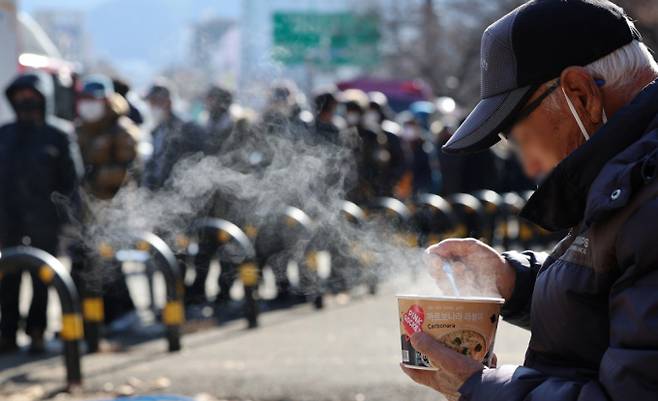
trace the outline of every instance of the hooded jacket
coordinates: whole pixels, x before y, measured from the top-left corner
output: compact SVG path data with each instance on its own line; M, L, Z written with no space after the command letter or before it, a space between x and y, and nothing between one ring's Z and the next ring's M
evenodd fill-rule
M658 400L658 238L655 229L658 224L658 181L655 177L658 160L658 84L654 82L648 86L629 104L616 113L589 141L574 151L555 168L531 198L522 212L522 216L550 230L570 228L570 232L548 256L532 252L506 252L505 257L516 270L516 282L513 294L503 308L503 318L532 331L524 366L505 366L495 369L487 369L472 376L461 388L462 400L519 401L568 400L589 401Z
M11 104L11 98L16 91L24 88L34 90L44 101L45 124L27 128L15 122L0 127L0 247L22 244L23 237L30 237L33 246L51 249L56 246L57 236L69 204L69 198L75 190L82 170L78 148L73 133L61 130L67 126L52 115L52 80L46 73L30 72L17 77L7 88L5 94Z

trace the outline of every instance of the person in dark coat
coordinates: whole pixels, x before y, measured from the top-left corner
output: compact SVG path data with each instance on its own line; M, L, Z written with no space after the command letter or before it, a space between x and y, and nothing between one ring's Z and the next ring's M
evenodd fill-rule
M150 89L146 97L150 107L152 117L156 126L151 133L153 149L152 155L145 165L143 183L148 189L155 190L161 189L169 178L177 162L187 156L199 151L203 151L203 141L205 134L199 126L191 122L185 122L174 112L173 107L171 90L166 84L156 83Z
M314 124L314 128L310 133L309 141L314 144L324 142L336 145L340 143L340 130L336 123L336 114L338 103L333 89L328 89L316 94L314 98L314 109L315 113Z
M373 181L374 192L376 196L395 196L395 186L403 176L406 168L401 136L401 127L393 121L395 116L388 103L388 99L384 93L375 91L368 93L369 103L363 117L363 124L365 128L376 134L373 158L377 164Z
M267 102L261 116L260 127L267 136L274 136L292 142L299 141L307 136L312 118L312 114L304 109L303 96L297 87L292 81L285 80L280 82L275 82L270 89Z
M404 199L414 195L431 192L432 186L432 175L431 160L430 156L433 150L433 145L430 140L428 132L424 130L419 119L410 112L406 111L401 113L398 117L401 127L400 136L405 165L405 171L401 181L396 188L397 197Z
M73 133L59 130L52 121L51 109L52 84L51 77L44 73L32 72L18 76L4 92L16 115L15 122L0 127L0 248L27 245L41 249L53 255L57 254L59 235L63 222L64 210L77 186L82 170L79 152ZM13 272L4 274L0 282L0 353L16 349L16 333L20 322L19 305L19 292L22 272ZM37 275L32 274L33 295L25 329L31 340L31 351L38 352L44 350L43 336L46 329L46 319L48 291L46 286Z
M249 125L241 116L235 116L241 109L237 105L233 105L233 95L228 89L217 86L211 86L206 93L205 102L207 118L203 126L205 131L202 146L204 154L221 157L227 168L235 169L247 167L243 163L249 159L241 152L248 152L250 138ZM205 303L207 299L205 288L211 262L221 248L215 236L201 235L198 244L198 251L194 258L194 265L195 273L194 280L186 289L186 303L193 306ZM216 188L210 200L198 217L213 217L228 220L235 224L242 223L237 219L239 215L233 211L244 203L224 188ZM220 254L221 260L221 270L218 279L219 292L215 300L216 305L224 304L230 301L230 290L237 276L237 263L233 263L228 251ZM187 310L190 317L195 317L196 308L192 308Z
M518 148L526 174L542 181L520 215L548 230L570 229L568 234L548 255L541 252L498 252L475 239L447 240L427 250L438 257L437 274L441 275L441 261L458 258L467 264L467 274L456 277L458 284L466 282L466 277L479 277L479 284L494 287L506 301L501 314L507 321L530 330L532 334L523 365L490 367L451 350L421 331L410 338L416 350L426 355L439 371L403 370L414 380L446 394L449 399L499 401L586 401L657 400L658 388L658 245L655 229L658 222L658 65L623 10L609 1L573 0L530 1L494 23L484 33L482 43L482 100L444 147L447 152L467 152L486 148L497 141L499 132Z
M369 99L366 93L358 89L349 89L342 92L340 97L345 110L344 117L347 126L343 135L345 145L354 149L357 176L355 185L347 194L348 199L360 204L364 204L376 196L375 184L380 162L387 158L381 158L380 146L377 141L377 133L366 127L363 118L369 103Z
M207 116L206 120L203 126L206 132L207 137L204 143L204 153L218 155L223 145L231 135L236 125L236 118L231 112L231 107L233 103L233 95L228 89L218 86L211 86L206 93L205 100L205 105Z

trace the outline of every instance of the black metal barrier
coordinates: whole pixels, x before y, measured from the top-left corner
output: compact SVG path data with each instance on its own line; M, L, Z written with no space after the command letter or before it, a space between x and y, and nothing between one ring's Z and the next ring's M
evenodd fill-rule
M161 272L165 281L166 295L166 303L162 315L162 321L165 326L169 352L179 351L181 347L182 324L184 323L184 308L182 303L184 290L182 278L177 261L172 251L164 241L153 233L140 233L132 237L131 249L147 253L148 257L145 263L147 268L152 267ZM90 352L97 351L104 321L104 308L102 296L97 295L84 298L82 302L86 333L86 339ZM99 247L98 252L102 259L107 263L125 262L130 260L124 257L118 262L116 253L112 245L103 242Z
M196 225L196 230L199 235L205 238L215 238L220 248L218 252L221 255L227 246L233 245L237 252L232 252L230 263L238 263L238 276L244 287L244 294L245 316L248 322L248 328L254 328L258 326L258 318L259 310L257 300L258 296L259 270L256 260L256 255L255 250L251 242L246 233L241 230L238 226L226 220L211 218L206 218L198 221ZM222 260L220 255L220 265ZM224 262L229 263L226 259Z
M344 286L347 289L359 283L365 284L369 294L374 295L378 292L379 276L375 270L374 261L374 257L371 252L359 240L354 240L347 243L338 245L348 247L349 251L345 253L343 249L339 249L332 252L332 268L347 270L347 277L359 277L361 280L351 280L356 282L351 283L347 282ZM348 201L344 201L341 206L341 210L340 214L344 222L358 229L363 228L366 223L366 212L353 202ZM338 238L343 238L341 235L337 235ZM350 266L354 267L350 272ZM345 238L344 242L349 242Z
M392 240L401 245L407 245L413 247L418 246L418 238L413 229L412 222L412 214L410 209L401 201L395 198L387 197L380 197L373 199L368 208L367 207L369 219L377 219L385 223L394 230L395 239Z
M284 210L284 216L285 223L283 227L283 231L279 235L288 235L296 241L302 241L303 253L302 258L296 257L298 252L293 252L299 269L300 289L310 303L314 305L316 309L322 309L324 306L324 297L325 289L323 284L320 279L318 270L319 266L318 259L318 252L322 251L323 244L318 239L316 234L318 234L313 219L301 209L290 206ZM286 247L292 250L297 246L287 242Z
M63 351L66 369L67 383L69 388L82 385L80 341L83 336L83 324L77 290L69 273L63 265L53 256L42 250L30 247L21 246L3 250L0 256L0 274L4 274L10 271L22 271L27 270L34 273L47 285L53 285L59 297L62 311L62 323L60 335L63 345Z
M508 192L503 194L502 195L503 207L502 216L499 227L502 238L502 246L506 249L510 249L515 244L523 241L528 234L527 232L522 233L521 225L518 216L525 203L522 197L517 192Z
M451 205L443 198L434 194L425 193L417 195L414 200L415 210L413 216L413 223L419 234L418 242L420 246L425 247L439 242L444 239L454 235L458 226L458 222Z
M458 221L458 226L455 234L459 237L467 237L482 238L484 233L484 223L485 217L481 202L474 195L463 193L457 193L446 196L446 200L450 203Z
M500 218L503 201L503 197L496 192L491 190L482 190L474 192L472 195L482 204L482 214L484 218L482 229L482 236L487 243L493 246L501 242L502 239L496 231L497 224Z

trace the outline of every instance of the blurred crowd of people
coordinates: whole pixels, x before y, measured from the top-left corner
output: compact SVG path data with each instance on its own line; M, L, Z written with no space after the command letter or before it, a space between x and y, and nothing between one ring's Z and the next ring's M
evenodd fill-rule
M406 200L420 193L448 194L490 189L500 192L529 189L533 185L524 178L517 160L503 147L464 157L447 155L440 151L458 120L435 101L421 101L410 104L407 110L394 112L384 93L323 88L310 95L311 101L290 81L276 82L266 95L266 105L260 113L237 104L231 91L220 86L213 86L200 96L205 109L196 119L187 119L177 112L175 90L167 81L157 80L142 98L148 107L141 109L130 101L130 88L126 83L103 75L90 75L82 78L77 87L75 120L69 121L54 116L52 76L36 71L22 74L7 88L6 95L16 114L16 120L0 129L0 248L29 244L56 255L61 248L60 235L65 224L76 222L84 238L85 227L93 224L94 217L87 203L111 200L125 186L143 187L155 192L166 187L177 162L190 155L230 155L230 168L245 173L255 173L266 170L276 150L265 139L273 135L302 146L333 146L342 150L343 159L332 162L353 164L355 170L345 181L345 199L364 205L374 197L388 196ZM16 350L16 333L22 321L19 315L19 292L21 273L7 273L0 282L0 352ZM118 277L100 285L105 307L106 325L119 327L134 315L135 308L119 266L114 266ZM32 340L31 351L43 352L48 288L36 277L32 277L33 289L32 306L23 326ZM186 290L186 302L192 305L206 302L205 285L209 264L217 245L202 242L195 260L196 277ZM72 273L81 293L100 290L89 284L89 266L94 264L93 253L81 240L67 246L72 262ZM245 217L232 211L233 204L240 202L233 194L218 191L210 205L198 214L224 218L241 225ZM217 302L226 302L236 272L221 271ZM325 179L332 180L331 171Z

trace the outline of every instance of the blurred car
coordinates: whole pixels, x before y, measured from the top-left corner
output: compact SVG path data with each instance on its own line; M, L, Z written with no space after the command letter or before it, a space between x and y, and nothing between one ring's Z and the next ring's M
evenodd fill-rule
M387 97L389 106L396 112L400 112L408 109L411 104L418 101L428 100L432 99L432 92L429 86L425 82L418 80L407 80L385 79L367 77L363 77L352 80L339 82L336 86L342 91L349 89L359 89L367 93L375 91L381 92Z

